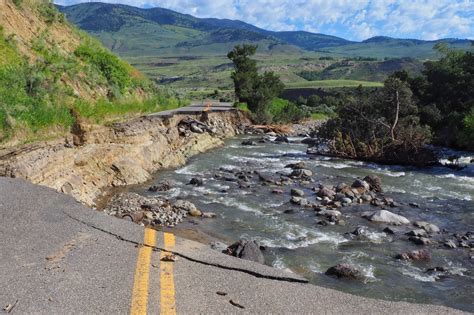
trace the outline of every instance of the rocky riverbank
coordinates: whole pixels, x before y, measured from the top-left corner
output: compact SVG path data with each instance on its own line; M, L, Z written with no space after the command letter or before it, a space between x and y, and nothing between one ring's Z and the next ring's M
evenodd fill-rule
M250 123L245 114L239 111L225 111L223 112L204 112L200 115L174 115L170 117L144 117L121 123L116 123L110 126L99 126L82 123L74 126L72 134L67 138L0 150L0 176L22 178L34 183L50 187L72 196L86 205L94 206L98 198L102 196L108 188L145 182L151 178L151 174L161 169L183 165L189 157L221 145L224 138L237 135Z

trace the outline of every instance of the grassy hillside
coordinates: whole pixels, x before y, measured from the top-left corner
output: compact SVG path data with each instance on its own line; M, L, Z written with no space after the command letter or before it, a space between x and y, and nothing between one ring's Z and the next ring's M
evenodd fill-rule
M438 57L432 48L437 42L376 37L362 42L349 41L338 37L301 31L289 32L276 32L268 31L240 21L221 19L203 19L161 8L142 9L124 5L97 3L85 3L77 5L59 8L74 24L98 38L104 45L124 58L157 83L188 91L199 89L231 89L232 85L230 74L232 67L225 55L237 44L250 43L259 45L256 57L260 71L270 70L276 72L288 86L310 86L315 84L309 81L331 80L382 81L393 71L404 69L417 74L421 69L422 59ZM453 45L465 50L471 46L468 40L447 40ZM335 85L349 84L351 81L342 81ZM366 57L377 58L368 61Z
M386 37L375 37L362 42L353 42L338 37L301 31L276 32L265 30L243 22L223 19L203 19L161 8L143 9L124 5L97 3L83 3L77 5L59 8L70 20L81 28L101 38L109 48L126 56L161 55L203 54L207 53L213 55L225 51L230 44L237 42L248 42L259 45L260 52L273 52L273 46L294 46L287 49L296 49L326 53L341 56L361 56L382 58L386 57L395 58L408 57L425 59L435 57L432 48L439 41L426 41L406 39L397 39ZM462 49L468 49L470 44L468 40L446 39L442 40Z
M351 61L345 60L334 63L320 71L303 71L297 74L308 81L327 80L335 80L339 79L350 80L376 81L380 82L384 80L392 73L403 69L414 75L419 75L423 69L423 63L419 60L411 58L395 58L382 61Z
M128 113L156 110L158 103L154 101L156 93L153 84L143 75L129 64L113 54L97 40L71 26L60 12L46 0L7 0L0 2L0 143L11 145L40 138L51 137L67 133L77 119L89 119L102 123L117 115Z
M318 51L323 52L333 55L344 56L359 56L379 58L402 58L407 57L419 59L435 59L440 57L433 48L438 43L443 42L456 49L469 50L471 46L470 41L458 39L442 39L434 41L427 41L412 39L398 39L387 37L382 37L378 36L359 43L353 43L343 46L323 48Z

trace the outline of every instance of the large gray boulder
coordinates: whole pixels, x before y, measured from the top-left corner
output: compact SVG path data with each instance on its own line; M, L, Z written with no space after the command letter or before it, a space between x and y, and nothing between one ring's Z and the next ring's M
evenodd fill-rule
M254 241L239 240L227 248L227 254L239 258L264 264L264 257L262 253L258 244Z
M360 280L364 278L362 271L361 271L353 265L345 263L343 263L332 267L327 270L325 274L327 275L334 276L338 278L342 278L354 280Z
M410 222L408 219L400 215L398 215L389 211L385 210L380 210L374 212L370 214L364 214L363 217L364 217L370 221L374 222L390 224L395 225L400 225L409 224Z

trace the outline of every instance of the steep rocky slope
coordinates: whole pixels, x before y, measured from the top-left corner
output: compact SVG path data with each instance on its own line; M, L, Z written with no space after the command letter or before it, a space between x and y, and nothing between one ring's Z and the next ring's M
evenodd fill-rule
M75 134L67 139L26 145L21 148L0 150L0 176L23 178L33 183L48 186L70 195L90 206L95 205L96 199L104 194L109 187L142 183L151 178L151 174L159 169L183 165L189 157L222 144L222 138L236 135L242 123L249 123L245 115L238 111L229 111L190 116L176 115L166 119L145 117L122 123L115 124L109 127L86 125L77 126ZM198 120L207 126L209 131L200 133L190 132L182 122L189 118Z

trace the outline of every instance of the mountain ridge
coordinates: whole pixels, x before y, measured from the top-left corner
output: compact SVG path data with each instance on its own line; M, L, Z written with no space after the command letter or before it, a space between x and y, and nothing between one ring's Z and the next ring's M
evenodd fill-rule
M207 34L199 34L203 37L195 37L191 36L180 42L178 47L184 47L187 43L192 47L198 47L200 42L204 45L211 43L219 43L239 41L247 41L252 42L267 41L272 45L279 44L292 46L306 51L325 52L330 53L332 48L347 46L349 51L361 45L378 43L390 45L396 43L401 46L418 45L433 45L439 42L464 46L471 44L469 39L452 38L429 40L402 38L396 38L385 36L376 36L360 41L349 40L336 36L305 31L274 31L263 29L240 20L209 18L199 18L168 9L158 7L148 8L142 8L121 4L110 4L98 2L90 2L67 6L57 6L68 18L72 22L85 30L96 34L124 32L122 28L131 26L132 21L141 24L155 24L164 27L176 27L188 29L204 33L209 33L208 40L202 40ZM223 29L227 29L224 37L215 36ZM227 36L233 31L233 36ZM389 52L386 57L391 57ZM237 35L239 31L243 33ZM196 39L196 43L191 42Z

